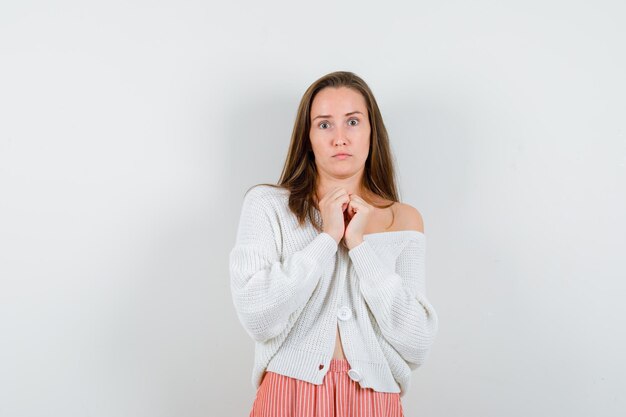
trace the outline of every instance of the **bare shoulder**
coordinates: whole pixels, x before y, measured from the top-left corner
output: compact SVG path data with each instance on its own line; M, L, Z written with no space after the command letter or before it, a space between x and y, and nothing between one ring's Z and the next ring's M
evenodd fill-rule
M395 205L396 209L396 214L398 222L399 229L404 230L415 230L424 233L424 225L423 218L420 212L414 207L406 203L397 202Z

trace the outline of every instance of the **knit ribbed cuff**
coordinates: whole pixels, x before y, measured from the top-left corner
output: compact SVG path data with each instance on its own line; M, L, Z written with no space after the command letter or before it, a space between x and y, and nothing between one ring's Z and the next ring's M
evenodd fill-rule
M395 275L395 271L390 269L383 263L370 242L365 240L358 245L350 249L348 253L353 263L357 273L360 279L365 280L368 284L376 286L385 282L385 284L389 285L389 279L393 276L398 279L400 278Z
M315 237L302 251L306 256L307 258L316 260L319 265L323 265L330 261L338 249L338 245L334 238L324 231Z

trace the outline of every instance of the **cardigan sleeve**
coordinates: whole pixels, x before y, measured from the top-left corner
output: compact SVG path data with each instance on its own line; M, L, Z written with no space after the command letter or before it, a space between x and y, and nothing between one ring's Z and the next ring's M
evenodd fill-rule
M280 246L282 242L280 216L272 208L272 195L254 188L246 194L240 216L236 242L229 255L229 268L232 299L239 319L247 333L257 342L264 342L278 335L287 327L290 315L305 306L318 283L328 262L332 262L338 245L332 236L324 232L319 234L306 246L281 260Z
M423 234L411 238L397 258L395 265L395 271L383 262L369 241L365 240L350 250L349 255L354 265L359 280L361 292L381 331L383 336L403 358L412 370L420 366L425 360L434 341L438 328L438 318L435 310L426 298L425 289L425 266L424 262L425 244L425 236Z

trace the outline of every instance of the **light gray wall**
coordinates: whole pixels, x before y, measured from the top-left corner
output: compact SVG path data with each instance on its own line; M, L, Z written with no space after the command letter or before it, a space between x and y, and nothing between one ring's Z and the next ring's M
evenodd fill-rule
M112 2L1 2L0 16L0 416L131 417L248 415L255 393L250 383L254 345L238 322L230 297L227 256L234 242L243 193L251 184L277 181L282 168L298 102L307 86L328 71L351 70L363 77L375 93L392 139L403 201L418 207L426 222L428 295L440 316L440 332L427 363L413 374L413 386L403 401L406 416L619 416L626 407L625 315L626 253L626 58L626 7L622 1L576 1L372 2L278 2L126 1Z

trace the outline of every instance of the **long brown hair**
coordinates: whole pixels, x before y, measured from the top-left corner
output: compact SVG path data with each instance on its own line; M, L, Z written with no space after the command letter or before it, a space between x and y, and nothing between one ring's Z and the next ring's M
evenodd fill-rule
M361 93L365 100L371 129L370 146L360 187L384 199L392 201L389 205L377 205L365 196L361 197L378 208L387 208L399 201L395 171L387 132L379 108L372 92L367 84L356 74L346 71L336 71L323 76L314 82L305 92L300 102L298 109L287 156L278 184L258 184L254 186L266 185L290 190L289 209L297 216L300 226L304 223L307 216L316 230L321 231L321 227L315 222L314 209L318 209L316 198L317 171L309 135L310 129L310 113L313 100L317 93L327 87L347 87Z

